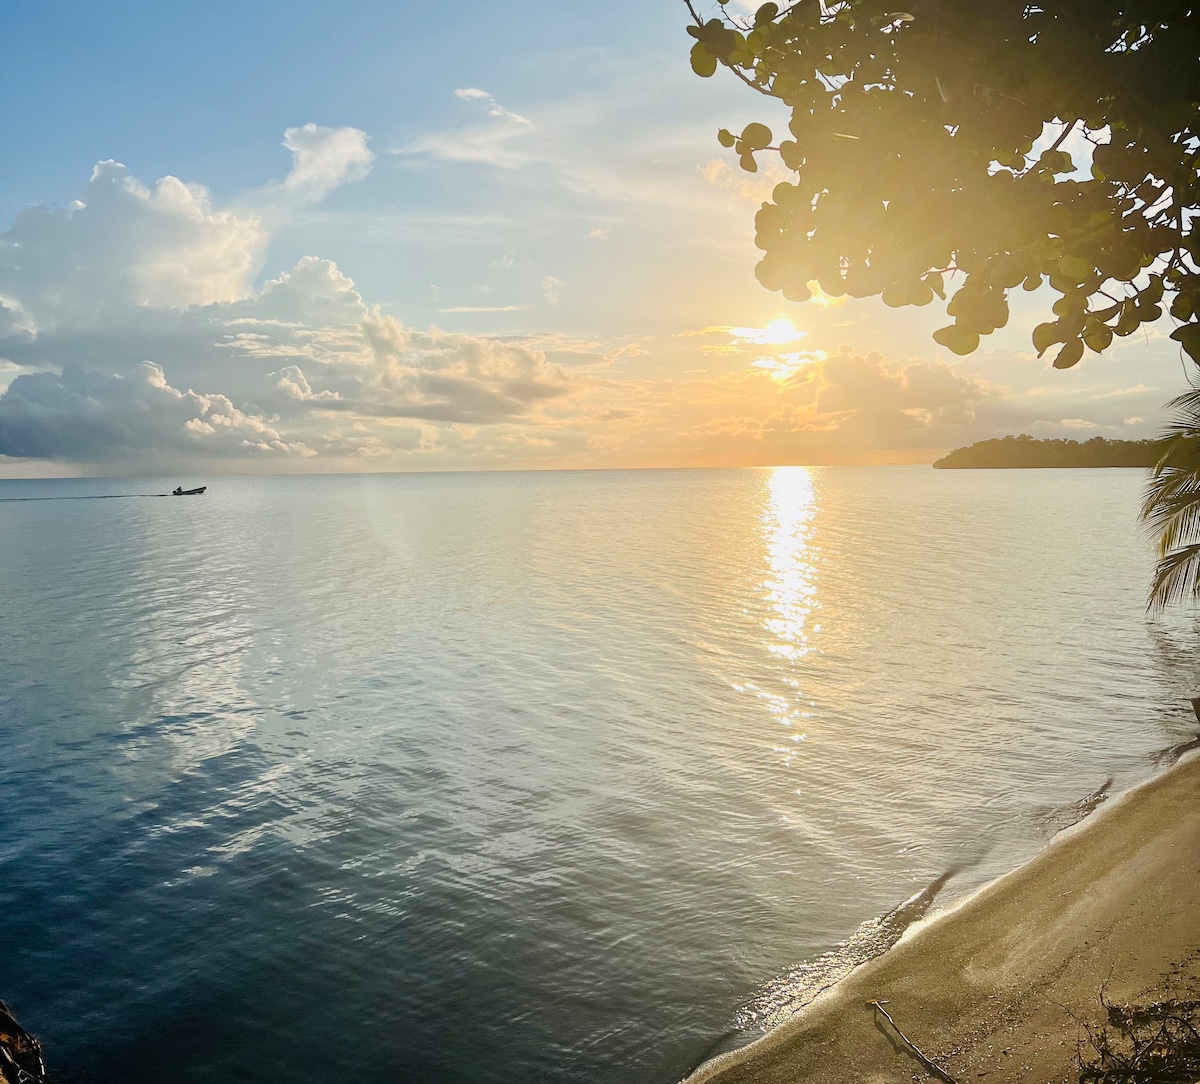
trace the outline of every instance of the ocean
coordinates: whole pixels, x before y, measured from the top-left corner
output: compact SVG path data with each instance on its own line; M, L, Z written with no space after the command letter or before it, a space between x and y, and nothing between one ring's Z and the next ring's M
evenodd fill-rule
M670 1084L706 1057L783 1020L878 936L883 915L948 872L936 909L1014 866L1102 799L1154 773L1163 750L1196 734L1188 698L1200 691L1199 634L1191 611L1151 620L1143 609L1152 555L1135 522L1143 474L1133 470L993 471L791 467L778 469L212 478L202 498L14 499L168 492L179 480L0 481L0 994L46 1045L50 1066L102 1081Z

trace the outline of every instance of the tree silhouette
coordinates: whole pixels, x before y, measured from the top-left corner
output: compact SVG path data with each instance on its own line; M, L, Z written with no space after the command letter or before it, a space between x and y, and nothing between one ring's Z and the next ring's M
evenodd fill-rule
M946 309L953 322L933 333L935 341L956 354L966 355L1009 319L1009 292L1047 287L1057 295L1032 337L1039 357L1053 348L1053 366L1066 369L1169 312L1177 324L1170 336L1200 365L1200 238L1194 229L1200 192L1200 18L1193 0L809 0L763 4L751 19L727 15L703 19L694 0L684 0L692 19L692 68L706 78L723 66L749 86L790 109L789 132L780 140L761 122L717 137L753 173L763 153L776 152L793 177L777 186L755 219L761 284L795 301L808 300L814 281L827 296L880 296L887 306L927 305L953 287ZM1179 573L1155 579L1157 601L1180 592L1200 595L1200 511L1161 537L1173 547L1197 542L1195 560L1178 559ZM1161 523L1158 494L1194 492L1172 487L1184 459L1160 467L1146 505L1149 523ZM1187 433L1200 434L1200 396L1175 403ZM1190 451L1195 498L1200 503L1200 456Z

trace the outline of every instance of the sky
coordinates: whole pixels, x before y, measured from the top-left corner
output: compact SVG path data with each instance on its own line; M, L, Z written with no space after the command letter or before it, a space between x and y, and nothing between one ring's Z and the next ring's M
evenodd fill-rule
M206 474L926 462L974 440L1014 433L1077 438L1152 436L1164 403L1186 386L1169 326L1153 326L1065 373L1036 358L1028 337L1055 295L1021 295L1009 326L965 360L946 353L929 336L948 321L941 306L893 311L876 299L790 303L756 283L753 213L786 173L776 164L751 177L715 137L757 119L782 128L783 112L730 77L701 80L690 71L683 0L453 5L302 0L195 4L7 0L0 24L0 477L85 474Z

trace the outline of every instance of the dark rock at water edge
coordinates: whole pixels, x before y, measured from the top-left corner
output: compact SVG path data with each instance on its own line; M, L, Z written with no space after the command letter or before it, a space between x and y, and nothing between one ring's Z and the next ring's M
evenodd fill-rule
M47 1080L41 1044L20 1025L7 1005L0 1000L0 1081L4 1084L44 1084Z

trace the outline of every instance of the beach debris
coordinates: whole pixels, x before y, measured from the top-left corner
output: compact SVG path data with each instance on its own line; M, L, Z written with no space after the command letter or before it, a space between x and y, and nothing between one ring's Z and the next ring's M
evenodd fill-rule
M956 1080L926 1055L904 1034L884 1007L890 1001L876 1000L868 1000L866 1005L885 1018L894 1031L912 1052L920 1063L932 1074L946 1084L957 1084Z
M0 1080L7 1084L45 1084L47 1077L40 1042L22 1028L7 1005L0 1000Z
M1143 1005L1113 1005L1106 1000L1102 989L1100 998L1105 1020L1098 1027L1085 1022L1084 1026L1093 1055L1086 1063L1081 1046L1079 1084L1178 1084L1200 1080L1200 1001L1172 999Z

